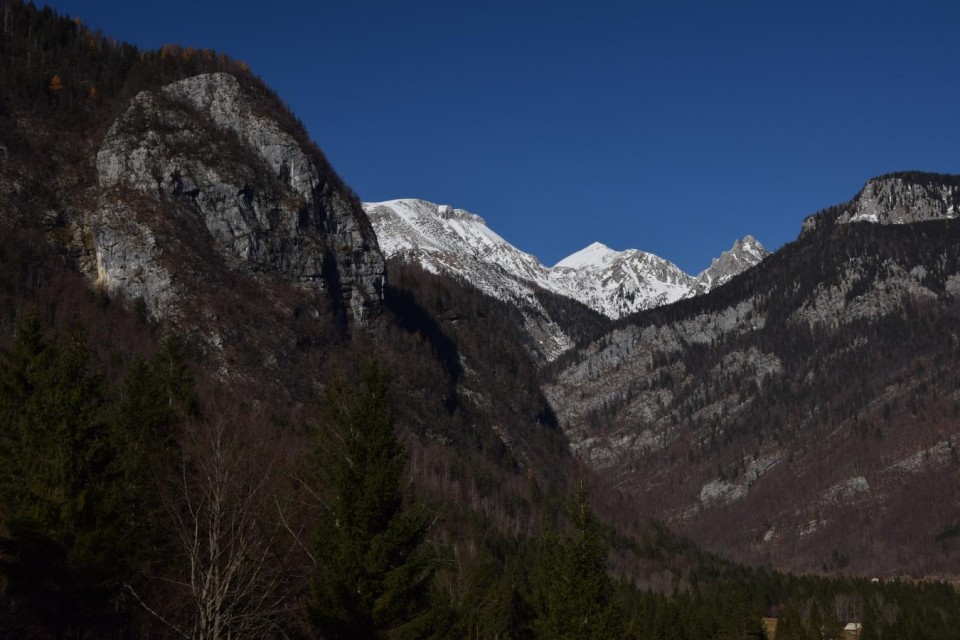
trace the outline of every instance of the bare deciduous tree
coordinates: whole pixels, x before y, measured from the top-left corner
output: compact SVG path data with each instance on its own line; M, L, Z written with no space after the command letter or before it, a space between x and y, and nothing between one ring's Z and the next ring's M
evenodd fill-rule
M162 578L179 597L177 606L152 607L133 594L147 610L182 637L191 640L209 640L284 637L282 626L297 600L292 596L290 574L283 567L281 548L285 531L278 516L277 484L283 475L281 454L270 447L262 425L233 411L220 411L216 417L195 426L186 433L178 479L168 485L164 500L173 526L173 535L180 556L173 576Z

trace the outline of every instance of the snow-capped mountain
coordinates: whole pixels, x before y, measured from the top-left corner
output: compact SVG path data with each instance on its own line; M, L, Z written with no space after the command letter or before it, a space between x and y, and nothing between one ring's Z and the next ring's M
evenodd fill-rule
M490 296L520 304L525 317L548 317L534 294L534 286L576 300L613 319L703 293L726 282L734 276L762 260L768 253L751 235L738 241L699 275L691 276L672 263L655 255L634 249L617 251L596 242L561 261L551 268L545 266L536 257L519 250L487 227L482 218L467 211L416 199L401 199L363 205L377 235L381 249L386 257L414 261L433 273L446 273L464 279ZM559 353L570 346L569 337L555 337L551 350Z
M694 291L695 280L671 262L652 254L633 249L618 252L600 243L596 242L562 260L550 270L551 281L555 290L576 299L610 317L615 319L634 312L666 304L691 295Z
M573 342L550 316L536 296L535 285L549 290L549 272L536 257L522 252L488 228L482 218L467 211L416 199L404 199L377 203L364 203L363 207L374 228L382 252L386 258L397 258L416 263L432 273L445 274L462 279L488 295L515 305L524 317L526 332L531 336L534 347L546 361L551 360L573 346Z

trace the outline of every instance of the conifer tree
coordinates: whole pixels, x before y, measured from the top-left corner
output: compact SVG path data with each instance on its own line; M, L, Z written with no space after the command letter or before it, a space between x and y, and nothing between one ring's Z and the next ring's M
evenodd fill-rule
M12 350L0 353L0 536L0 571L6 579L7 591L50 636L61 637L69 631L77 634L110 618L112 600L129 568L130 549L134 542L126 533L122 495L118 489L117 458L105 417L105 391L102 381L88 371L88 355L83 334L75 330L58 344L45 338L43 325L35 319L22 323Z
M126 525L138 541L138 555L149 561L151 555L160 555L159 547L162 543L158 521L164 519L158 484L174 467L178 448L176 436L183 417L169 400L163 356L159 355L150 363L135 355L122 381L119 398L113 403L110 419L112 430L111 436L120 454L116 461L116 470L124 504Z
M395 434L385 376L381 368L370 364L358 388L348 390L339 379L328 393L324 418L313 434L315 455L312 462L325 503L311 543L316 564L311 583L310 619L324 638L353 638L416 637L423 629L432 561L423 543L428 527L428 514L422 506L409 503L404 491L405 454Z
M573 535L563 537L550 533L541 542L531 580L532 597L535 614L533 626L536 638L552 639L605 639L622 637L622 616L614 596L614 587L607 570L607 547L603 540L598 524L590 508L586 485L581 481L579 485L576 500L571 507L569 515L575 528Z

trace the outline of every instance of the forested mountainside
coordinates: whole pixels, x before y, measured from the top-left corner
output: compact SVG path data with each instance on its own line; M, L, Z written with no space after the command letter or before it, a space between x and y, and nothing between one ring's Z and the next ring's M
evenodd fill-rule
M862 574L957 574L956 539L957 464L958 350L960 259L955 177L904 172L874 179L850 202L809 218L800 237L727 285L708 295L635 316L558 365L547 393L575 450L655 514L711 549L723 549L738 559L801 570L850 571Z
M214 52L174 46L144 52L33 4L3 4L0 67L0 638L560 637L758 637L760 616L781 616L781 637L798 637L859 617L879 637L949 638L960 623L960 598L950 585L803 578L731 564L645 518L642 504L579 464L541 387L528 338L517 326L515 309L459 282L407 265L385 263L360 204L287 108L244 64ZM537 292L552 315L566 318L569 335L590 339L600 331L592 315Z

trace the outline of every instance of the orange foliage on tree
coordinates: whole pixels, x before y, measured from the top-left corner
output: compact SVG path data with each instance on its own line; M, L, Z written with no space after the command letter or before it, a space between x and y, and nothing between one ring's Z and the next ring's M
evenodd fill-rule
M61 79L59 75L54 75L51 79L49 85L49 89L54 92L60 92L63 88L63 84Z
M170 44L166 44L161 47L161 58L173 57L177 57L181 55L183 51L183 47L178 44L172 43Z

